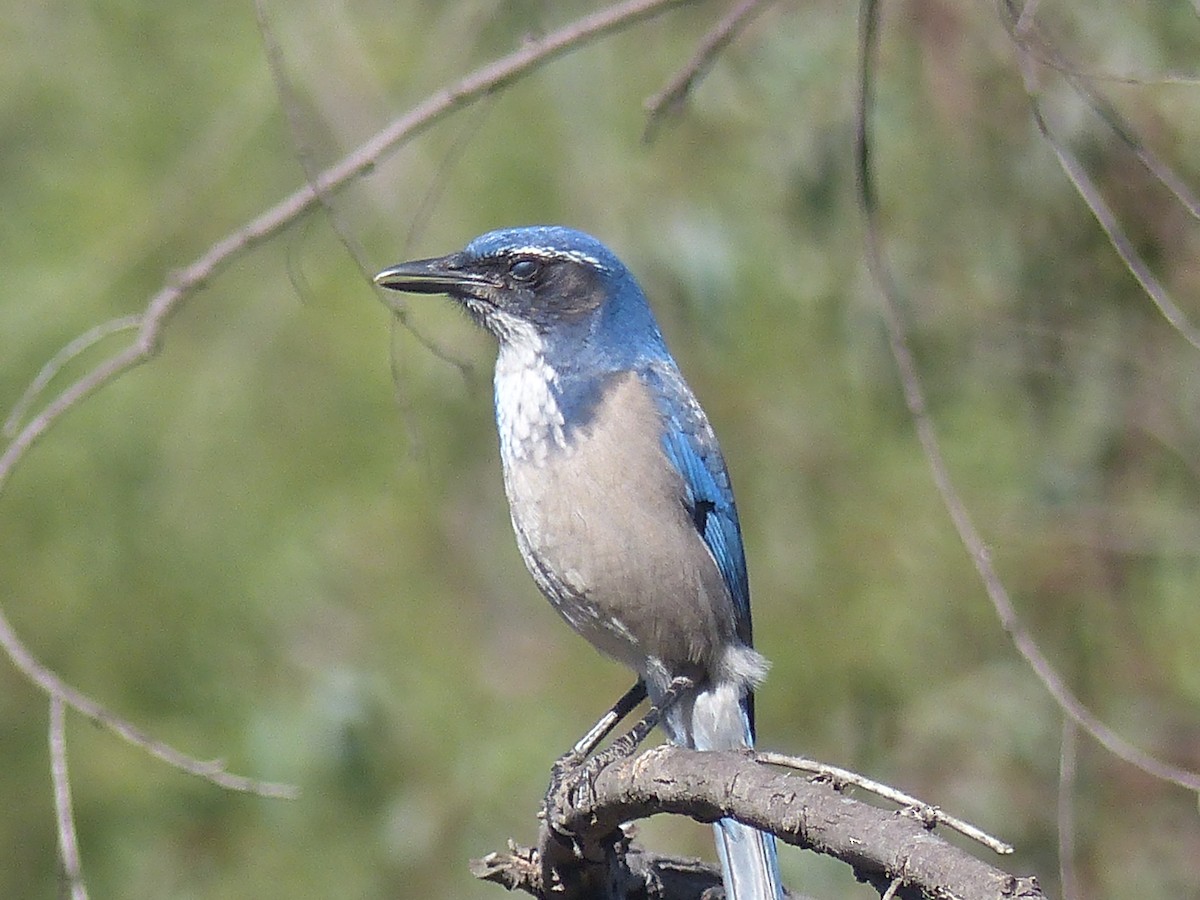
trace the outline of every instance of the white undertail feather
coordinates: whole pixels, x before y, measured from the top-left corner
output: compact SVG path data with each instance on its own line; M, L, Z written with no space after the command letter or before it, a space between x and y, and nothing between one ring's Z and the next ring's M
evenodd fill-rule
M713 825L728 900L778 900L783 894L774 837L731 819L721 819ZM699 750L725 750L753 746L748 719L740 703L740 691L732 683L726 682L697 695L692 705L691 726L692 747Z

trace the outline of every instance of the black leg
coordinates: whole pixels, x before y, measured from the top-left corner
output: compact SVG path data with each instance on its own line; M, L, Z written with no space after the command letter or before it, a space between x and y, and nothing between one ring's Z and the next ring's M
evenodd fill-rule
M558 759L551 768L551 777L547 800L556 794L568 774L578 769L580 765L626 716L647 697L645 682L639 679L589 731L583 735L573 748Z
M550 790L547 795L547 808L551 803L553 797L560 796L560 790L569 779L572 791L589 788L602 770L613 763L631 756L682 694L694 687L694 680L686 676L677 676L668 686L659 702L649 708L644 716L625 734L618 738L606 749L590 758L585 757L645 695L645 685L640 681L580 741L573 750L557 761L552 770Z
M600 759L600 763L593 768L596 774L605 767L613 762L630 756L660 722L672 705L685 693L694 687L695 681L686 675L673 678L658 703L651 706L641 720L637 722L631 730L616 740L602 753L598 754L589 761L589 769Z
M591 754L605 737L647 697L647 691L644 681L639 679L595 725L578 741L568 755L581 760Z

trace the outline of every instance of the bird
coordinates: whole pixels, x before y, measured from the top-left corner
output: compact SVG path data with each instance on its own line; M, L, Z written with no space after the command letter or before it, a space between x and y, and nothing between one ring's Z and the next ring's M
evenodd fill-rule
M394 291L447 295L499 342L494 373L494 406L505 489L519 551L537 586L567 623L603 654L633 669L654 704L667 704L661 723L671 743L700 751L753 747L755 737L753 691L767 674L768 661L753 648L749 586L740 525L727 467L711 424L668 349L643 290L629 269L598 238L565 226L539 225L497 229L476 237L457 253L389 266L374 277L377 285ZM782 894L774 837L728 817L713 824L726 896L732 900L777 900Z

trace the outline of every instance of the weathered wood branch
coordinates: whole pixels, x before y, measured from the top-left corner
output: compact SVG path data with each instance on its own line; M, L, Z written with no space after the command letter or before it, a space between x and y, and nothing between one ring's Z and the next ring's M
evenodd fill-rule
M716 869L696 861L654 856L632 842L621 824L660 813L684 815L704 823L728 816L776 834L782 841L847 862L858 879L875 885L883 894L897 879L896 898L959 898L963 900L1007 900L1045 897L1034 878L1012 875L941 839L921 817L905 810L886 810L854 799L826 781L802 778L763 765L752 752L700 752L664 745L606 767L590 784L566 784L552 796L537 849L510 846L506 853L494 853L472 864L476 876L543 898L559 900L581 897L627 900L650 897L694 900L721 883Z

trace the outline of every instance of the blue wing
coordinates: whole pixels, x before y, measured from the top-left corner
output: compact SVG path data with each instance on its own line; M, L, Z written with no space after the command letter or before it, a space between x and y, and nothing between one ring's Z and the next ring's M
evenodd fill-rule
M684 504L715 561L732 598L736 612L738 636L748 644L753 644L748 579L741 534L734 498L725 463L714 433L700 405L673 365L654 366L645 375L666 421L662 440L665 453L683 479L685 490Z

